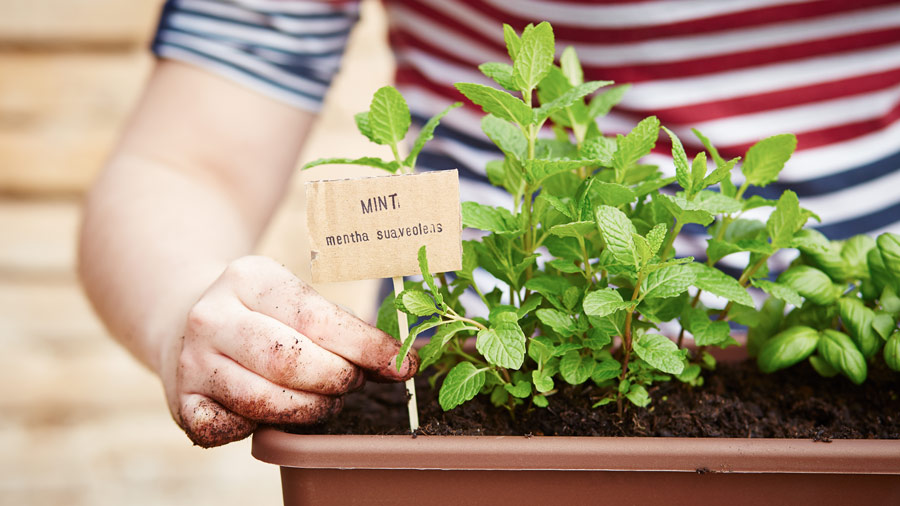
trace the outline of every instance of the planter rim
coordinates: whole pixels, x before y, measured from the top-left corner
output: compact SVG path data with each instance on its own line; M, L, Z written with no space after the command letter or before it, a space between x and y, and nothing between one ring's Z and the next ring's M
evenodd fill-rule
M286 433L271 427L262 427L253 434L252 455L261 461L286 467L318 469L499 470L549 470L710 472L749 473L878 474L900 475L900 440L833 440L829 442L816 442L810 439L608 437L494 436L456 436L298 435Z

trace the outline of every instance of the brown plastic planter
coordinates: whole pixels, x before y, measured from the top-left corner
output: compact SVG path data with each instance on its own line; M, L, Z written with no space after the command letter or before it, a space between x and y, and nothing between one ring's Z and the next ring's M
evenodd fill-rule
M687 504L760 505L764 504L867 505L900 505L900 440L836 440L829 443L792 439L523 437L417 436L323 436L293 435L265 427L254 434L252 454L259 460L280 465L285 505L504 505Z

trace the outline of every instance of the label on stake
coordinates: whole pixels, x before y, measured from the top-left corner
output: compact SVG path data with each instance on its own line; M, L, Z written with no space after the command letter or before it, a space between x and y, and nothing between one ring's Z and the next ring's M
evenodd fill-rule
M416 251L423 245L427 246L430 269L434 272L461 270L461 227L458 174L455 169L418 174L307 182L307 209L311 248L312 282L328 282L391 277L419 274Z
M396 297L403 291L403 276L421 274L418 261L418 251L423 244L427 247L429 269L433 272L453 271L462 269L461 228L458 173L455 169L418 174L307 182L307 210L311 249L311 267L313 282L326 282L391 277ZM418 429L418 417L414 382L411 377L406 383L411 433ZM407 338L409 329L406 314L398 311L401 342Z

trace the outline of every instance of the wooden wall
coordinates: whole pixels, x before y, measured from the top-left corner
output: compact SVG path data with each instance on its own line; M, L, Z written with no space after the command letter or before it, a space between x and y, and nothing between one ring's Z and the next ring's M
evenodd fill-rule
M209 451L193 448L170 418L157 380L107 336L80 292L73 267L81 197L101 167L153 63L147 48L161 0L0 0L0 504L35 505L279 504L280 492L277 469L251 459L248 441ZM392 62L384 41L384 15L379 4L368 0L341 73L302 159L339 154L350 156L379 153L354 133L352 114L366 108L373 91L390 79ZM327 175L324 170L296 178L291 192L259 249L304 275L307 262L302 186L305 179ZM369 317L373 283L320 286L323 293Z

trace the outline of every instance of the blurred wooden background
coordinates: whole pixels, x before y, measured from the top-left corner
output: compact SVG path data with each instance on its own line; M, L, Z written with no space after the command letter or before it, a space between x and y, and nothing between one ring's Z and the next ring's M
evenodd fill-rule
M212 450L195 449L170 419L158 381L107 336L80 292L73 267L80 199L100 169L153 63L147 48L162 0L0 0L0 505L151 505L172 504L213 505L280 504L278 469L252 459L247 441ZM355 132L351 115L367 108L372 92L391 78L393 64L385 42L385 17L378 2L365 0L362 21L355 33L341 73L301 161L328 155L352 156L379 153ZM326 174L324 170L299 177L259 250L305 275L308 260L302 182ZM365 317L370 317L374 283L320 286L321 291Z

